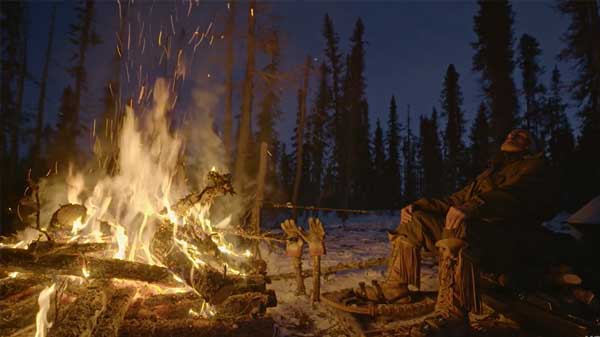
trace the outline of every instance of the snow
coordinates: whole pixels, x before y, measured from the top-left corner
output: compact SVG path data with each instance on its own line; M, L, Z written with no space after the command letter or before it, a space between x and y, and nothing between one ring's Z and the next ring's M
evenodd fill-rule
M390 249L387 232L397 226L399 214L376 213L351 217L344 222L333 213L319 216L325 227L326 233L326 255L322 257L322 268L344 262L350 262L388 256ZM318 303L313 307L309 296L295 296L294 292L296 288L295 279L276 280L268 287L277 291L278 307L268 309L276 324L275 336L324 336L337 337L352 335L323 304ZM384 279L385 266L368 269L342 272L323 277L321 284L322 292L357 287L362 280L368 284L372 279ZM291 259L284 255L284 247L271 247L263 246L261 252L267 264L268 275L292 272ZM421 290L437 290L437 268L424 262L422 269ZM312 269L306 247L303 259L303 269ZM305 278L306 293L311 294L312 278ZM302 218L298 221L304 228L308 228L306 218Z

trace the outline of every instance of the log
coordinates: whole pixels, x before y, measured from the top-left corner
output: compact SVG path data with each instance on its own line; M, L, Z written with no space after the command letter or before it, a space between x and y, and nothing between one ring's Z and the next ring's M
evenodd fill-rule
M30 274L28 275L18 276L14 278L5 278L0 280L0 298L3 301L16 294L18 294L30 288L41 284L46 282L50 280L48 277ZM3 305L0 303L0 307Z
M54 323L48 333L48 337L90 337L99 319L107 307L108 302L115 289L111 286L110 282L102 281L95 281L90 284L85 293L74 302L68 306L63 316L59 321Z
M189 319L167 320L125 320L119 329L119 337L138 337L142 336L165 337L181 336L192 337L272 337L274 323L272 319L268 318L241 320L234 323L223 321L218 321L199 318L187 318Z
M44 287L38 287L36 293L32 293L27 297L0 310L0 336L7 336L27 326L35 323L35 317L38 310L38 303L37 301L39 293Z
M89 273L88 279L106 279L115 278L135 280L174 286L181 285L173 277L172 273L167 269L157 266L134 262L114 259L105 259L93 257L64 254L51 254L38 257L26 250L5 248L0 248L0 269L4 269L10 271L27 272L45 275L69 275L83 277L82 267L85 265Z
M92 337L117 337L119 328L131 303L132 303L137 289L129 287L116 290L111 299L106 309L98 321L98 323L92 334Z
M277 303L270 302L275 298L274 294L250 292L247 293L230 296L220 305L216 309L216 319L234 319L238 320L244 317L251 318L261 317L265 314L267 307L274 307Z
M140 298L132 304L126 314L125 319L135 319L139 320L150 319L173 319L188 318L190 309L198 311L204 301L198 295L193 292L157 295L145 298Z
M36 256L40 256L52 254L70 254L72 255L83 254L91 252L103 251L109 249L112 244L106 243L61 243L46 241L37 241L30 244L27 250Z
M223 272L219 271L207 264L197 265L189 259L187 255L176 246L173 240L173 224L165 220L160 226L153 238L150 248L153 255L170 270L181 278L190 286L198 292L203 299L211 304L219 304L232 295L248 292L265 292L268 280L262 275L251 275L244 277L226 274L226 268Z

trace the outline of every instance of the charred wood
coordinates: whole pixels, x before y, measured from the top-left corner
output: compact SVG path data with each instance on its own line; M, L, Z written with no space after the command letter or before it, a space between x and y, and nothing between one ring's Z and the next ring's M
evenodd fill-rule
M148 319L175 319L188 318L190 309L198 311L204 301L193 292L186 293L157 295L146 298L142 297L135 301L129 308L125 315L125 319L135 319L139 320Z
M38 310L38 294L42 291L43 287L36 287L36 292L29 293L27 297L23 298L19 301L13 302L0 310L0 336L7 336L30 325L35 323L35 317Z
M175 336L200 337L272 337L274 323L272 319L267 318L244 320L233 322L218 321L198 318L189 319L169 320L127 320L123 322L119 331L119 337L135 337L152 335L154 337L170 337Z
M158 259L162 263L170 270L182 279L197 292L201 295L203 299L212 304L219 304L232 295L248 292L265 292L267 280L261 275L254 275L243 277L232 275L219 271L207 264L200 265L192 261L174 242L172 224L168 222L163 222L154 237L151 246L151 251Z
M88 278L95 279L106 279L115 278L137 280L152 283L157 283L174 286L180 284L174 280L170 271L162 267L140 263L113 259L104 259L86 256L82 256L63 254L51 254L38 257L26 250L18 249L0 248L0 269L4 269L10 271L27 272L45 275L69 275L83 277L82 267L85 266L89 273Z
M67 307L66 311L61 319L53 325L48 333L48 337L90 337L99 319L107 308L107 305L114 289L109 282L101 281L93 281L82 296L78 297L77 300Z
M92 337L117 337L119 328L131 303L132 303L136 292L135 288L123 288L115 291L106 309L99 319L97 325L92 334Z
M0 280L0 299L2 299L2 302L0 302L0 309L3 305L3 302L8 299L12 296L23 292L31 288L31 287L38 286L50 280L44 276L32 275L28 275L25 277L5 278Z
M276 306L275 293L258 293L254 292L252 293L247 293L230 296L221 304L217 308L217 318L222 319L239 319L243 317L254 318L263 316L265 314L267 307L272 307Z

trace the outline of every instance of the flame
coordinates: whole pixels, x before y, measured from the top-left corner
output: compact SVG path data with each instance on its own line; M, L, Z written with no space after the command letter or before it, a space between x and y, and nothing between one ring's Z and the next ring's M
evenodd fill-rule
M207 318L207 319L215 316L216 315L216 311L214 307L208 303L204 301L199 311L197 311L192 308L189 309L188 313L193 317L200 317Z
M82 217L78 217L73 223L71 232L73 236L75 236L82 230L86 227L86 224L82 223Z
M128 238L126 234L125 235L125 230L123 226L117 225L116 226L113 238L114 238L116 242L118 247L117 250L113 256L113 258L118 259L125 259L125 256L128 243Z
M17 277L18 277L19 273L20 272L12 272L8 274L9 279L10 278L14 278L13 279Z
M89 278L90 274L90 272L87 267L87 264L84 259L82 265L82 274L85 279Z
M48 321L47 316L50 306L50 300L55 291L55 283L50 286L51 287L46 287L40 294L38 298L38 303L40 308L36 316L36 332L35 337L45 337L48 329L51 325Z

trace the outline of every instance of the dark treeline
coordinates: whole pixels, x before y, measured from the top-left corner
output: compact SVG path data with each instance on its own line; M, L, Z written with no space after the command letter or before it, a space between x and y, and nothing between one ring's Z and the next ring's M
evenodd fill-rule
M384 123L378 120L374 128L369 126L369 106L365 96L366 83L364 25L359 18L350 39L350 49L346 54L339 48L339 39L332 18L326 14L323 25L324 59L318 73L318 82L303 147L302 191L298 202L305 205L370 209L396 209L419 197L431 197L452 193L484 170L510 130L518 127L530 130L556 173L564 208L574 209L600 192L600 157L591 144L600 145L600 44L594 42L600 34L600 21L597 1L559 1L556 10L569 17L571 23L564 35L565 46L556 60L571 63L578 77L571 83L563 83L557 65L548 65L553 70L546 75L546 65L540 64L539 58L543 50L536 38L527 33L514 37L514 14L510 1L479 1L473 25L477 38L471 45L474 52L472 70L480 75L482 100L477 111L465 112L459 74L453 64L449 64L445 73L439 75L442 86L439 103L434 100L432 113L410 111L410 102L397 102L395 97L390 98L388 117ZM290 166L297 156L298 148L295 144L289 153L285 147L280 150L280 178L282 186L291 186ZM567 95L571 97L581 122L577 138L567 116ZM411 118L419 121L418 131L411 127ZM468 124L465 115L474 116ZM521 78L515 78L516 67ZM283 200L294 200L283 194Z
M366 26L359 17L348 37L350 47L344 51L333 18L325 13L321 29L323 45L322 55L307 55L291 77L282 70L280 31L264 14L254 16L254 8L259 5L261 14L269 11L266 4L231 2L221 23L224 42L222 70L225 80L223 131L224 144L237 185L250 191L258 166L258 150L262 141L269 145L266 200L312 206L367 209L397 209L419 197L444 195L457 189L483 170L510 129L520 127L530 130L538 140L540 148L558 174L565 208L572 209L594 196L600 189L600 75L600 15L597 0L585 1L563 0L556 3L557 10L569 18L570 24L565 28L563 49L556 60L573 66L575 76L572 82L564 83L555 64L540 64L543 47L530 33L514 36L514 14L510 1L480 1L473 22L474 32L472 70L478 74L482 99L477 111L464 111L460 75L450 59L437 84L442 88L438 97L432 97L432 111L411 111L410 101L400 102L393 96L389 98L387 116L373 124L366 92L368 84ZM15 207L26 186L27 172L31 169L33 178L42 176L58 159L76 161L84 158L76 140L83 135L82 102L87 86L86 61L96 45L112 45L101 41L95 31L96 2L90 0L74 3L76 14L67 37L55 36L55 14L51 14L46 45L35 47L35 52L44 55L43 70L38 74L28 70L28 57L34 48L28 47L29 3L6 1L1 4L1 24L0 162L0 198L2 233L10 232L16 220ZM117 100L121 69L118 54L123 48L128 6L122 6L114 63L103 93L103 108L96 155L104 168L113 171L117 154L114 144L123 102ZM48 111L46 90L55 40L67 41L73 53L65 69L72 82L64 88L58 111ZM291 82L297 93L296 126L292 135L281 135L276 131L281 115L282 82ZM566 112L568 108L577 112L581 127L574 131ZM235 65L244 66L243 83L233 83ZM39 90L36 97L23 97L26 82ZM245 45L246 55L234 54L234 46ZM47 123L49 112L58 116L55 126ZM234 92L241 97L239 112L233 104ZM24 100L36 102L33 109L25 109ZM247 19L245 26L239 23L241 15Z

